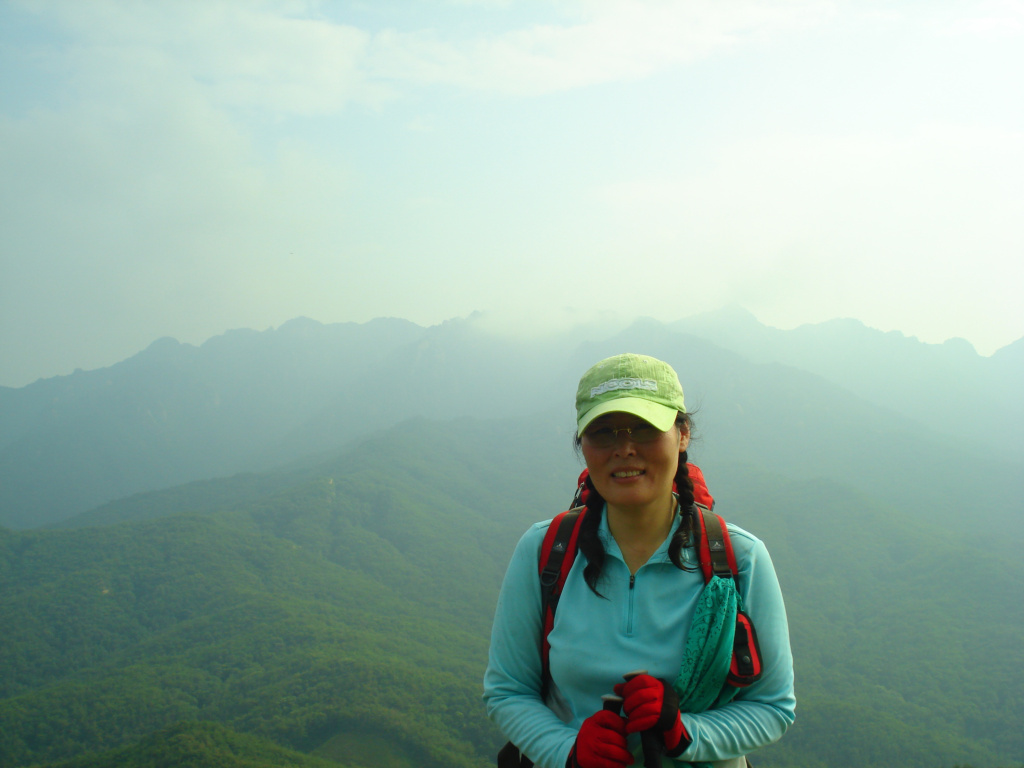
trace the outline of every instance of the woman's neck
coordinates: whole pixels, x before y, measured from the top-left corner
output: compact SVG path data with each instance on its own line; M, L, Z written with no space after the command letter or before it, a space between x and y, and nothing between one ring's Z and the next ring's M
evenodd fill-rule
M641 509L625 510L608 505L606 511L610 533L615 539L632 575L645 564L666 539L672 527L677 501L673 494L667 500Z

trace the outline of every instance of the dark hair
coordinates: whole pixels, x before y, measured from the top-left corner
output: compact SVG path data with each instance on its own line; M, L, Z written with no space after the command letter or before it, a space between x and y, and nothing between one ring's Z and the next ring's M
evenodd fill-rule
M596 587L602 571L606 553L598 535L601 515L605 502L594 486L588 473L585 483L588 493L586 503L587 511L580 529L579 540L579 549L586 556L588 563L584 570L585 581L594 593L603 597ZM683 519L670 542L668 554L673 564L681 570L693 570L684 564L681 551L689 545L691 533L695 528L695 501L692 481L689 476L686 450L679 452L679 461L674 480L679 500L679 512ZM674 426L692 433L693 421L688 413L679 412ZM577 434L574 439L577 451L581 452L581 437Z

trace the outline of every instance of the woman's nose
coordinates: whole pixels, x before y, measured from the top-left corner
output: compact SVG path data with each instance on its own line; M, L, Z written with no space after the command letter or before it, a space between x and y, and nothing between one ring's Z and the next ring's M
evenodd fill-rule
M615 437L614 448L616 453L620 454L624 453L629 454L635 453L635 443L629 430L624 429L615 431L614 439Z

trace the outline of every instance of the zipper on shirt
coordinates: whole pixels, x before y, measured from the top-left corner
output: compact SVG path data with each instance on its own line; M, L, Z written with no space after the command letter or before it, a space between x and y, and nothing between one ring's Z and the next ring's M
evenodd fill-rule
M631 574L629 582L628 600L626 635L631 636L633 635L634 625L634 602L635 574Z

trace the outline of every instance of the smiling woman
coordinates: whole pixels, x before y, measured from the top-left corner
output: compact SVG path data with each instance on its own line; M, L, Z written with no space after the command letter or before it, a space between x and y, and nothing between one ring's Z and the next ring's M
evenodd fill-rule
M730 524L722 540L736 558L721 575L704 575L698 547L704 527L718 516L697 507L687 459L691 425L676 372L662 360L625 353L602 361L583 374L577 393L577 443L587 464L586 509L580 512L578 554L565 577L552 620L545 627L540 570L542 541L550 548L549 521L536 524L521 538L508 569L496 610L484 693L489 714L518 749L502 751L503 759L520 768L623 768L633 763L642 746L645 767L688 765L743 768L747 754L780 738L794 719L793 669L785 610L774 568L762 541ZM740 645L760 661L759 672L741 685L731 675ZM700 678L700 697L688 682ZM742 637L754 637L752 644L739 644ZM736 628L746 621L749 633ZM549 647L545 666L542 647Z

